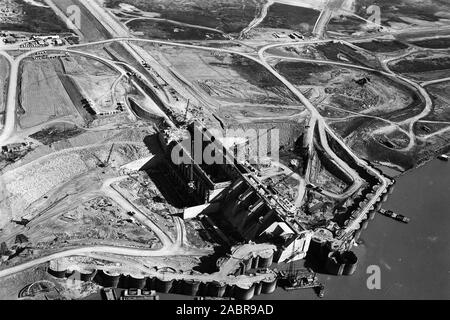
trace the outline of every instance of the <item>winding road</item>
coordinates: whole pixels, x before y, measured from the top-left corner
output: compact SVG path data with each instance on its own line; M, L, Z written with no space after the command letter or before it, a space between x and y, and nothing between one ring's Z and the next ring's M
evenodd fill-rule
M141 39L131 37L128 29L120 23L105 10L99 6L96 1L79 0L109 32L115 38L81 45L61 47L58 51L81 54L97 60L110 66L125 76L124 70L120 68L112 61L91 54L76 50L76 48L113 42L121 42L130 53L136 57L136 53L127 42L132 41L145 42L235 54L252 60L261 65L286 86L302 103L308 110L311 116L308 137L311 155L313 151L314 135L314 128L318 128L320 136L321 145L345 173L352 177L353 184L342 195L327 194L332 197L348 197L357 191L363 182L360 176L332 151L328 141L329 137L336 141L359 165L363 167L380 181L380 188L376 191L374 196L360 212L357 218L347 226L342 234L343 239L357 229L379 197L382 196L391 182L354 153L330 127L317 109L296 87L274 69L267 60L274 56L266 55L267 50L280 46L286 46L290 43L281 43L267 45L261 48L256 56L231 50L164 41ZM125 178L120 178L106 181L101 190L124 208L137 213L136 217L154 232L162 242L163 248L159 250L149 250L108 246L94 246L64 250L0 271L0 278L12 275L55 259L72 256L89 256L95 254L111 254L135 257L149 257L183 255L187 256L203 253L201 250L189 248L186 242L186 233L183 221L175 218L175 224L177 232L176 240L172 238L158 227L151 219L141 212L132 204L111 187L113 183ZM16 126L16 108L17 90L20 64L26 58L41 51L51 50L47 48L32 50L21 55L14 59L3 51L0 52L10 63L10 75L6 108L5 126L0 136L0 146L5 144L14 133ZM389 76L394 76L408 83L417 89L427 104L422 113L401 123L409 125L409 132L413 132L414 124L425 117L431 111L432 101L424 87L429 83L418 84L410 80L388 72ZM325 63L358 68L364 67L329 61L319 61L305 59L305 61L317 63ZM294 42L291 44L312 44L322 42L324 40L313 40L315 41ZM318 22L318 33L322 33L324 23ZM299 193L305 195L305 185L300 185ZM322 19L328 21L326 11ZM258 18L253 22L258 24ZM46 0L47 4L52 1Z

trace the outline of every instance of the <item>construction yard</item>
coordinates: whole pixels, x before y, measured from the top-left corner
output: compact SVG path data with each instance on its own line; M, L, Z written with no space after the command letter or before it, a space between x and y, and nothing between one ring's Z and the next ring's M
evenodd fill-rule
M108 8L115 9L124 8L129 9L116 12L121 14L128 13L135 13L143 15L147 15L151 14L162 19L172 20L192 25L196 25L220 30L226 33L238 33L248 26L251 21L257 16L260 8L265 1L261 0L252 1L250 0L218 0L214 1L204 0L196 0L192 1L180 0L107 0L105 3ZM127 5L133 6L139 10L131 10Z
M80 30L83 35L85 41L95 41L102 40L110 38L109 34L105 28L93 15L90 11L77 0L58 0L53 2L64 15L67 12L69 7L76 6L80 9L81 17L82 22L80 26L81 28Z
M63 20L59 19L57 15L51 9L39 2L35 1L15 0L4 0L1 5L2 5L0 16L0 30L41 33L59 33L68 31L67 27Z
M311 100L315 101L320 105L343 111L360 113L362 114L380 117L388 116L410 107L414 101L409 90L389 78L374 74L367 71L349 68L308 63L277 60L274 64L277 70L302 91L309 94ZM329 116L327 113L323 116Z
M297 32L306 35L310 35L320 14L320 11L315 9L310 8L279 3L275 3L271 5L265 18L259 26L262 28L285 29Z
M9 63L4 57L0 56L0 128L4 127L3 126L3 120L5 108L6 103L7 89L9 74Z
M431 96L433 100L433 109L432 113L425 118L425 120L445 122L450 122L450 111L449 107L450 103L450 82L444 82L428 86L427 89Z
M395 72L419 81L426 81L448 77L450 66L450 57L449 55L450 51L445 50L443 51L428 51L424 50L419 52L414 53L399 61L395 61L388 65L390 69Z
M221 32L210 29L191 27L181 24L163 21L154 21L150 19L137 19L126 23L133 33L147 39L156 39L177 41L196 40L223 40L225 39Z
M25 60L22 65L20 88L19 112L20 116L19 120L22 130L38 126L57 119L69 120L79 126L87 127L92 125L95 120L103 116L114 116L126 111L118 109L118 103L124 104L125 100L117 98L125 96L132 89L122 76L115 70L96 60L74 54L62 53L41 53Z
M180 81L188 85L192 92L195 91L197 99L201 101L225 124L230 124L256 122L266 120L289 119L297 116L305 110L301 104L287 89L281 82L270 74L264 67L249 59L235 54L220 52L174 47L167 45L156 46L152 45L144 45L144 49L148 51L160 64L164 66ZM186 64L187 59L190 63Z

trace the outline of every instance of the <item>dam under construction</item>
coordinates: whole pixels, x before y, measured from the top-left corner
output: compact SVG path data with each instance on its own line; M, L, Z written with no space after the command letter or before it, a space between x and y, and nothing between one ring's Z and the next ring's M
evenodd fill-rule
M134 266L117 264L107 266L94 259L87 261L74 258L65 258L52 261L47 270L55 278L93 282L105 288L144 289L164 293L248 300L259 294L269 294L275 292L281 272L276 268L283 265L304 260L318 272L340 276L354 274L359 260L352 248L393 187L393 181L386 178L377 170L353 161L337 143L332 145L333 151L341 157L347 157L346 161L364 182L359 189L352 192L333 219L314 227L309 221L308 215L300 206L296 205L272 184L268 184L260 167L251 165L249 161L239 161L230 150L237 146L225 148L224 144L199 122L192 122L185 130L193 136L200 133L202 143L201 152L212 146L223 160L220 164L205 165L196 163L196 154L181 141L186 135L168 128L160 132L159 139L164 155L163 159L166 183L175 186L170 191L177 193L179 198L183 200L181 216L186 221L197 220L206 231L222 247L222 253L211 257L215 261L205 270L188 272L174 268L139 264ZM339 165L329 157L322 162L332 162L334 173L340 176L348 175L348 170L339 172ZM175 164L172 157L174 150L188 159L187 163ZM326 152L313 154L314 161L322 161L319 157L326 157ZM320 143L319 132L314 130L315 143ZM188 145L194 145L194 141L188 141ZM302 168L303 172L312 168ZM271 162L268 166L277 166Z

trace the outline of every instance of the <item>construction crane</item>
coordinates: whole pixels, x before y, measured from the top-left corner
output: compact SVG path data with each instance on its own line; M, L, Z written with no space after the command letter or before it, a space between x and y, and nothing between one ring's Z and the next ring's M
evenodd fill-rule
M113 149L115 145L113 143L110 150L106 161L102 161L97 155L91 152L91 155L97 159L98 163L98 167L103 168L105 168L109 166L110 159L113 151Z
M189 110L190 104L190 99L188 99L187 103L186 110L184 118L184 122L188 121L187 120Z
M190 179L188 185L188 192L192 194L193 193L197 190L196 185L194 178L194 155L195 146L194 145L194 139L192 136L191 141L191 155L190 174Z
M115 144L113 143L109 152L105 165L108 166L110 161L111 157Z

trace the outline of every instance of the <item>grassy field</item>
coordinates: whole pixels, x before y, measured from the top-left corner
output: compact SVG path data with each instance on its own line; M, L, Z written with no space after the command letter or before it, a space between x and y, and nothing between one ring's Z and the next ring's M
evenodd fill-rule
M412 44L425 48L436 49L441 49L450 48L450 37L442 37L444 38L431 39L423 40L412 42Z
M319 92L321 104L333 106L340 109L353 112L359 112L363 114L389 118L405 110L406 115L410 112L417 112L412 106L416 104L412 93L397 83L390 79L370 72L348 68L339 67L298 62L282 61L276 65L276 69L292 83L297 86L300 90L304 91L312 88ZM367 83L361 85L355 82L362 79L368 79ZM323 115L328 117L328 111Z
M443 23L449 23L444 20L449 18L450 4L447 0L431 0L427 1L407 0L357 0L355 6L355 12L359 17L370 20L373 14L373 12L367 10L371 6L378 6L380 10L381 25L399 30L412 26L437 26ZM328 27L328 31L332 31L341 32L345 34L350 34L361 31L371 29L376 26L354 16L336 16L331 21Z
M107 0L105 5L111 8L116 8L122 3L130 4L144 11L157 13L161 13L161 18L177 21L190 24L204 26L221 30L227 33L237 33L244 29L256 16L263 1L259 0L254 1L248 0L194 0L190 1L184 0Z
M411 55L404 59L394 62L389 66L392 71L411 77L415 79L425 81L448 77L450 66L450 62L449 51L445 52L434 53L428 52L421 52Z
M50 60L27 60L22 67L23 71L21 84L20 105L21 109L20 124L22 128L30 128L55 119L66 117L79 125L85 125L91 123L94 119L83 106L83 99L91 100L95 109L99 112L115 110L116 89L123 91L122 84L117 81L119 76L118 72L93 59L72 55Z
M43 60L38 62L30 60L26 60L22 66L22 74L20 86L20 91L19 102L22 113L19 118L19 123L22 128L30 128L42 124L51 120L67 116L72 116L77 118L78 114L75 106L60 80L52 62Z
M430 94L433 100L433 111L430 115L426 117L426 120L439 121L443 121L450 122L450 82L445 82L433 85L427 87L427 90Z
M308 33L312 31L317 20L321 12L313 9L294 6L284 4L274 3L269 9L268 13L265 19L260 25L260 27L273 28L278 28L289 29L299 31L302 33Z
M64 21L63 21L49 8L33 5L23 0L14 0L19 6L23 14L20 21L19 19L16 23L0 23L0 30L6 30L39 33L60 33L69 31ZM59 0L55 2L61 1Z
M181 80L185 82L196 91L202 100L220 117L226 118L226 122L243 122L281 118L287 118L299 113L303 110L301 104L291 92L277 79L258 63L238 55L232 54L190 49L179 47L166 46L156 47L148 45L144 47L161 63L165 64L167 68Z
M174 40L223 40L224 38L221 33L203 29L182 26L168 22L153 21L151 20L144 19L142 20L135 20L127 24L134 32L144 32L144 38L151 39Z
M405 44L396 40L372 40L374 41L366 42L361 42L353 43L356 45L366 50L376 53L389 53L398 51L403 50L408 48L409 47Z
M95 41L102 40L110 38L110 37L107 31L84 6L80 5L77 0L58 0L53 2L59 7L62 12L66 12L68 7L73 5L77 5L81 10L81 31L86 41Z
M9 65L7 61L4 57L0 56L0 114L3 114L5 109L5 105L6 99L8 80L9 72Z

